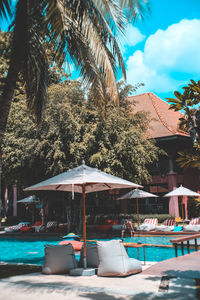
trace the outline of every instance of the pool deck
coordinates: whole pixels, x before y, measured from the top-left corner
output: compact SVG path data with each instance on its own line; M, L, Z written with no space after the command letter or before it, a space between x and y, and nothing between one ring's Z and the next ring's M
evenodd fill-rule
M190 254L187 254L183 256L176 257L159 262L153 265L147 269L143 271L143 274L146 275L162 276L175 277L189 278L200 279L200 251L197 251Z
M198 299L197 279L200 279L200 252L196 252L185 256L171 259L157 263L148 263L145 267L143 264L143 272L141 273L121 278L111 277L101 277L95 276L86 277L63 275L44 275L40 273L35 273L11 277L0 280L0 300L43 300L56 299L63 300L67 299L96 300L113 300L117 299L122 300L164 299L193 300Z
M5 231L0 231L0 238L14 238L12 237L19 238L30 238L35 239L39 238L43 239L48 238L60 238L64 235L66 234L62 233L58 233L48 232L41 233L33 232L31 233L13 232L6 233ZM172 232L174 231L166 232L151 231L147 232L142 231L140 232L135 232L134 236L136 237L143 236L151 237L158 236L172 236L172 237L185 235L186 236L191 235L196 233L194 232L183 232L185 231L177 232ZM99 233L93 233L89 232L88 234L87 232L87 239L91 239L106 238L116 237L121 238L121 232L115 233L117 232L111 232L103 233L97 232ZM123 237L130 237L130 235L127 235Z

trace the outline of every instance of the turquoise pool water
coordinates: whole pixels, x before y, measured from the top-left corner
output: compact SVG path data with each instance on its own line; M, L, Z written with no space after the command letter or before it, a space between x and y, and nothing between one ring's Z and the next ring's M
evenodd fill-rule
M29 240L25 239L5 238L0 238L0 262L17 263L34 264L38 265L42 265L44 261L44 247L46 244L57 245L59 242L59 240ZM147 261L160 261L166 259L171 258L175 256L174 249L165 247L153 247L145 246L146 258ZM159 245L157 244L166 245L170 245L170 239L173 239L173 237L157 237L142 237L124 238L124 242L132 242L134 243L141 242L145 244L152 244ZM128 248L128 252L129 256L133 258L137 258L137 248ZM143 250L144 249L140 248L140 259L143 260Z

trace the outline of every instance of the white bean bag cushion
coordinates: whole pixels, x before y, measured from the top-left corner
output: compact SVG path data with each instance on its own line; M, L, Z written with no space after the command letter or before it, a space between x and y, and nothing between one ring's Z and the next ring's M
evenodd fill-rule
M191 232L189 231L194 232L199 232L200 230L200 225L184 225L183 227L183 231L186 231Z
M99 259L98 276L126 276L128 275L137 273L142 271L142 269L141 262L135 259L133 259L129 258L127 253L121 240L112 240L110 241L105 241L103 242L97 241L97 245L98 255Z
M157 231L161 231L165 232L172 231L174 230L174 226L173 226L159 225L161 226L156 226L155 230Z
M70 244L66 244L68 245L45 245L45 257L44 264L42 269L42 273L47 274L58 274L69 273L70 270L75 268L77 267L77 263L75 258L75 254L73 246Z
M87 244L86 247L86 253L87 267L98 268L99 262L98 254L97 249L97 245L95 244ZM79 263L80 267L83 267L83 248L82 246L80 257L80 261Z
M148 231L155 230L156 226L157 225L151 224L146 224L144 223L138 226L136 226L136 230L139 231Z

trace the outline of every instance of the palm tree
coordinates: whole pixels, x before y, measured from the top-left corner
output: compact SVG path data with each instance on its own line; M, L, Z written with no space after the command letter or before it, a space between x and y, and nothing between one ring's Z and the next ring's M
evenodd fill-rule
M27 104L29 109L35 116L37 121L40 121L42 112L47 96L46 90L47 86L47 73L49 64L44 46L44 42L49 42L56 52L54 60L60 65L65 61L74 63L77 69L79 69L84 81L92 87L96 92L96 97L106 104L107 100L106 95L109 93L113 100L117 103L119 98L116 82L116 74L120 69L126 78L124 62L115 37L117 33L124 33L126 22L138 16L143 17L149 10L148 0L39 0L18 0L13 23L11 53L9 68L6 79L3 91L0 97L0 146L1 146L6 126L8 116L13 96L19 76L23 80L27 96ZM0 18L12 13L11 0L0 0ZM1 149L0 151L0 171L1 169Z

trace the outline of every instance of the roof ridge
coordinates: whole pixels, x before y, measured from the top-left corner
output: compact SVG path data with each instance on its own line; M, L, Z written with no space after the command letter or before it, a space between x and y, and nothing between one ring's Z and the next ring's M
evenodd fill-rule
M156 102L155 97L161 99L152 93L148 93L153 105L156 112L159 118L162 123L168 130L174 134L175 134L178 132L175 130L170 126L169 126L163 117L160 111L157 103Z

